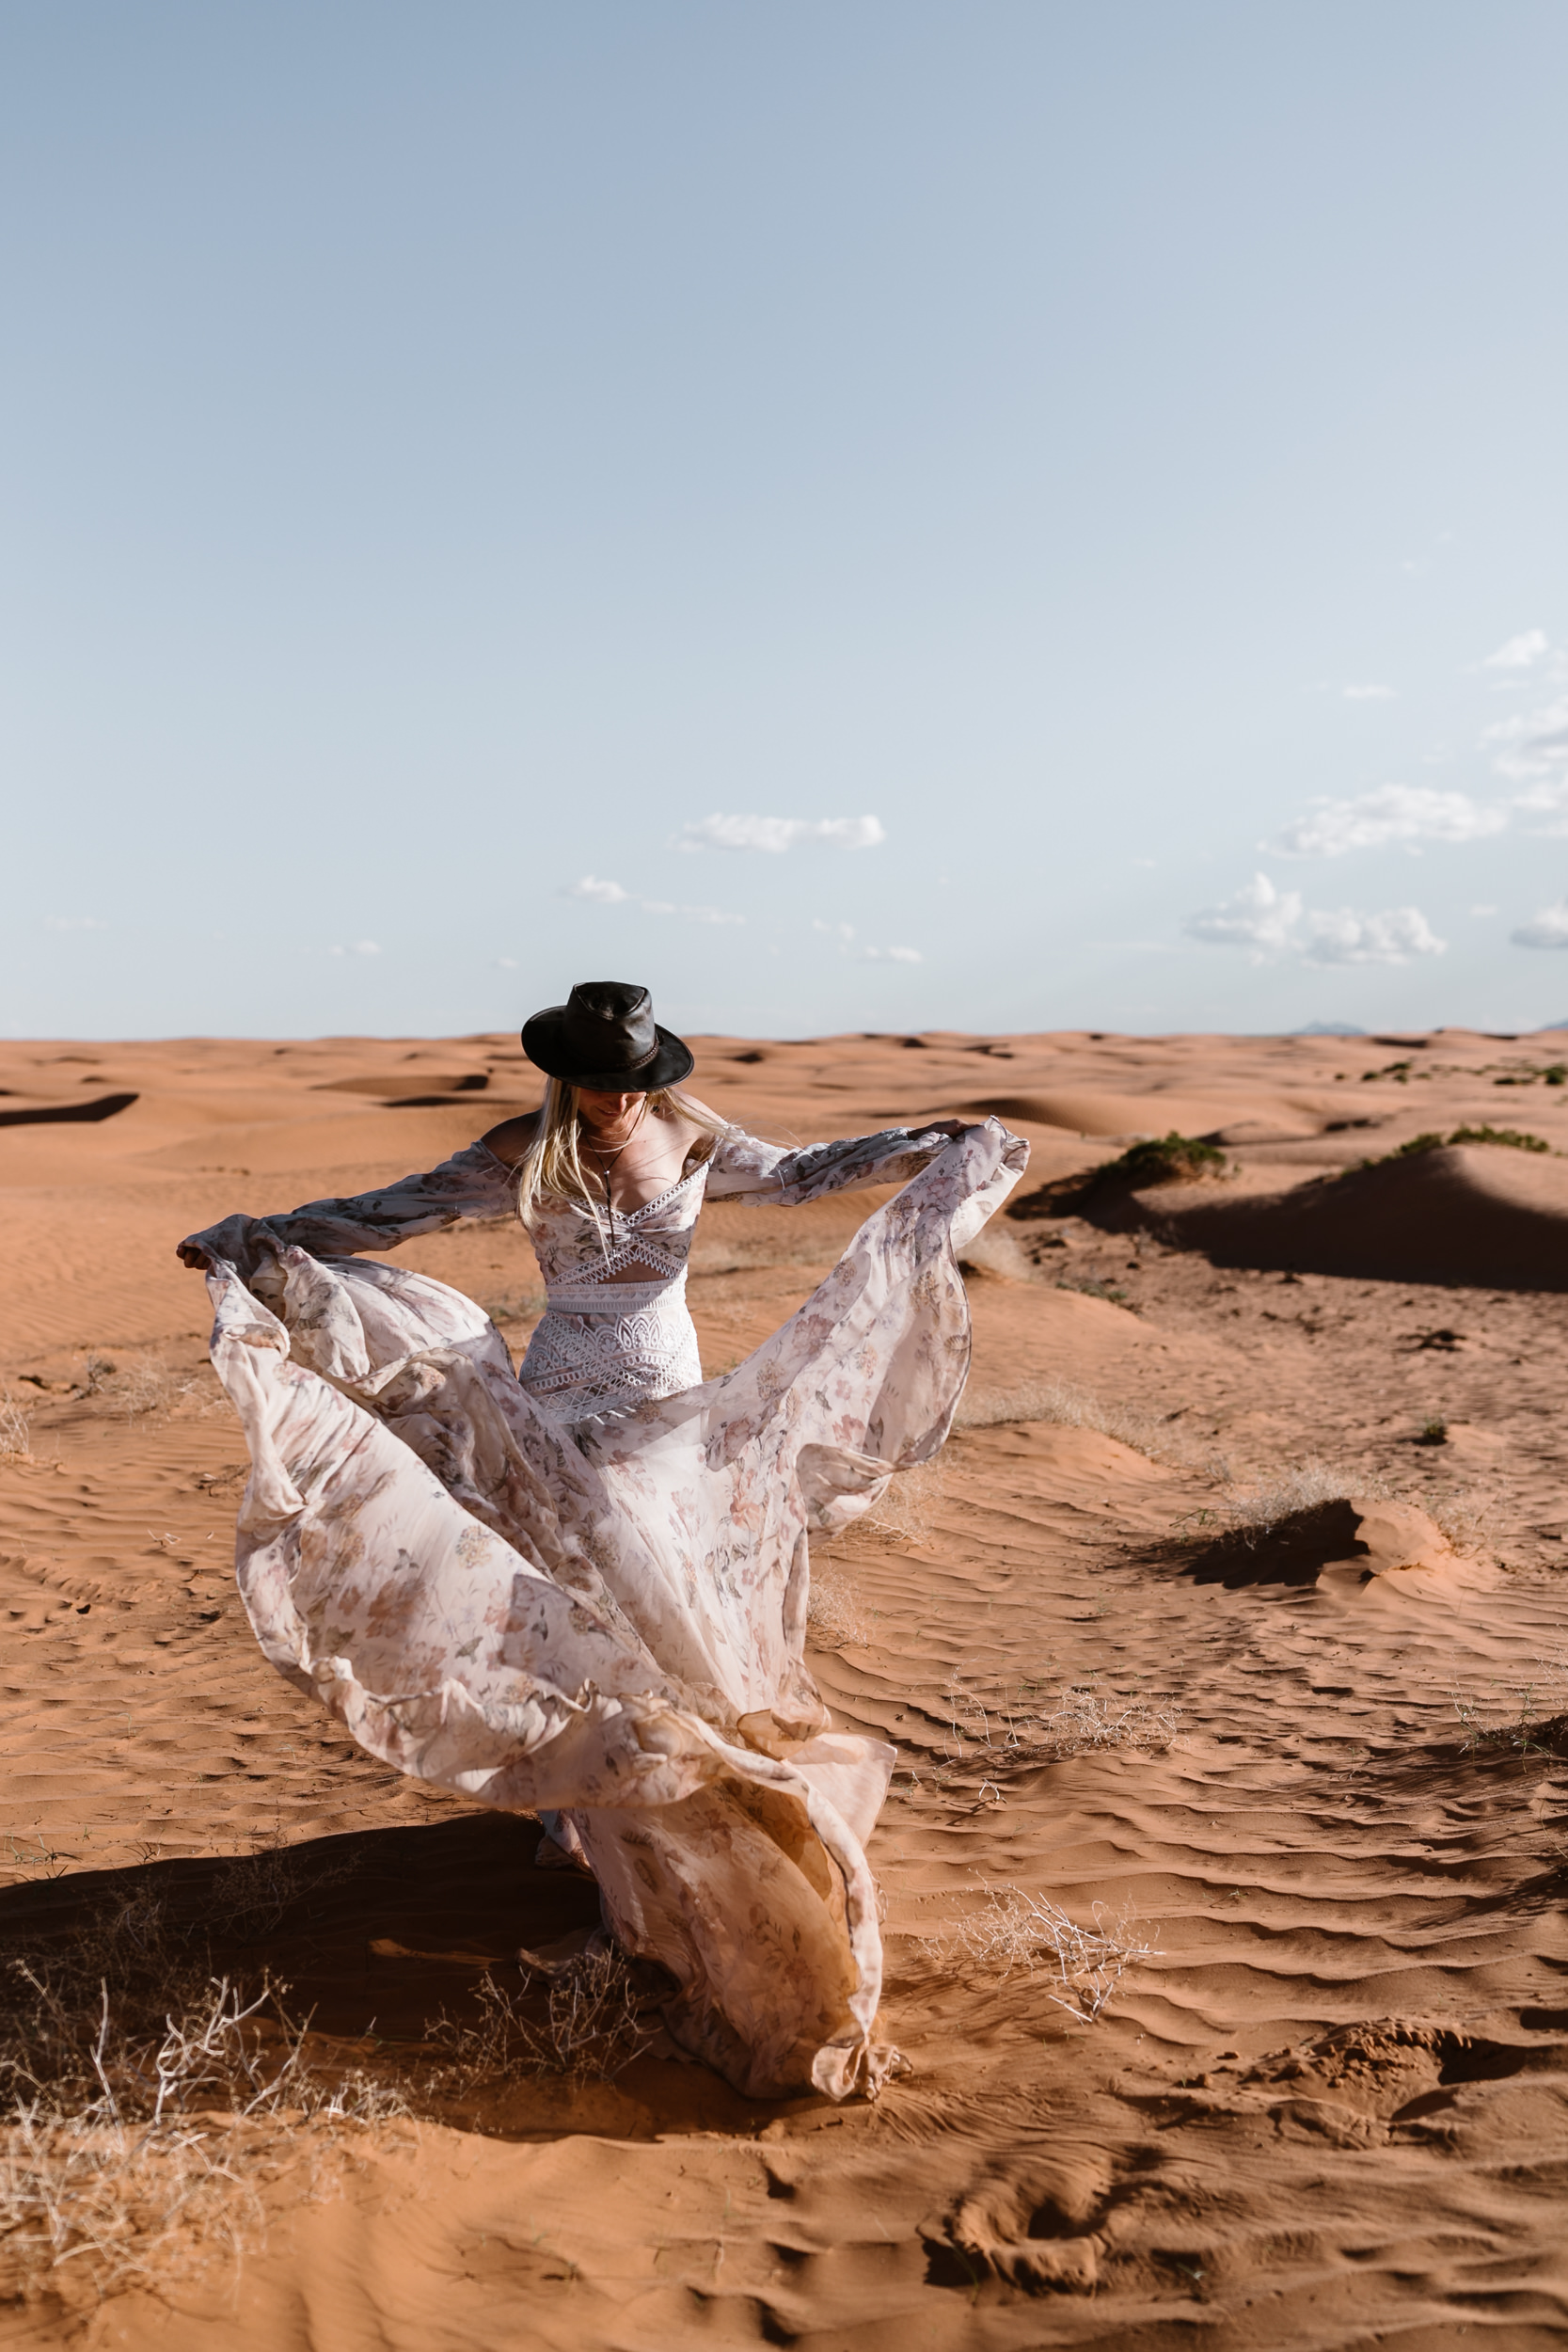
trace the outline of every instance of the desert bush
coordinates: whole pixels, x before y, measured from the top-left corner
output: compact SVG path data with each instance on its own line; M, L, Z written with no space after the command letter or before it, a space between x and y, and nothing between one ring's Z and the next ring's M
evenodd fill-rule
M1358 1498L1392 1500L1395 1492L1387 1482L1364 1470L1344 1470L1310 1457L1296 1468L1250 1489L1231 1492L1205 1520L1217 1531L1237 1530L1260 1537L1292 1516L1328 1502Z
M1227 1165L1224 1152L1207 1140L1186 1136L1172 1129L1164 1137L1144 1139L1112 1161L1095 1170L1089 1182L1096 1188L1112 1182L1135 1190L1222 1174Z
M324 2074L306 2055L307 2022L291 2019L270 1980L247 1996L226 1977L180 1992L151 2026L145 2001L133 1996L118 2009L104 1979L88 2001L76 1957L53 1970L13 1962L11 2015L0 2059L8 2092L0 2130L0 2283L13 2297L62 2291L64 2264L82 2262L71 2282L95 2296L137 2276L166 2276L224 2253L236 2258L261 2208L248 2175L294 2139L303 2124L382 2122L409 2111L397 2088L356 2071ZM145 1910L130 1930L152 1951L158 1941L156 1914ZM214 2112L230 2118L231 2129L214 2129Z
M31 1420L14 1400L6 1399L0 1402L0 1463L24 1462L30 1460Z
M1486 1123L1477 1126L1462 1125L1451 1132L1448 1139L1450 1145L1478 1144L1515 1149L1544 1154L1550 1148L1545 1140L1530 1134L1508 1128L1496 1128Z
M1418 1156L1447 1146L1472 1144L1514 1149L1545 1154L1550 1148L1545 1140L1521 1131L1483 1124L1478 1126L1461 1125L1445 1136L1435 1131L1427 1131L1411 1137L1387 1153L1362 1161L1364 1167L1381 1165L1402 1157Z
M1093 1928L1077 1923L1047 1898L1008 1885L986 1890L986 1906L955 1921L928 1942L933 1956L942 1967L960 1973L978 1972L1006 1979L1015 1973L1053 1975L1060 1989L1048 1995L1053 2002L1088 2023L1101 2016L1129 1967L1151 1956L1158 1945L1135 1936L1131 1906L1113 1914L1103 1902L1093 1905Z
M530 2015L523 2005L535 1988L535 1975L525 1967L517 1988L510 1990L486 1974L479 1988L480 2014L476 2021L457 2022L444 2015L427 2029L444 2062L444 2087L468 2089L479 2083L523 2074L560 2075L573 2082L614 2080L649 2045L657 2029L647 2024L645 2013L658 1995L642 1985L638 1969L618 1945L598 1942L544 1979L546 1994L545 2016Z
M93 1397L103 1396L130 1421L165 1418L198 1387L196 1375L180 1373L150 1355L142 1355L123 1366L104 1356L93 1354L87 1357L85 1394Z
M1177 1705L1076 1685L1055 1690L1045 1682L1023 1682L1011 1692L971 1688L955 1673L942 1694L947 1724L944 1760L1005 1773L1066 1758L1086 1751L1129 1747L1158 1751L1167 1748L1180 1728L1183 1711Z
M841 1571L830 1565L814 1566L807 1608L807 1625L819 1648L867 1647L873 1639L871 1621L859 1597Z

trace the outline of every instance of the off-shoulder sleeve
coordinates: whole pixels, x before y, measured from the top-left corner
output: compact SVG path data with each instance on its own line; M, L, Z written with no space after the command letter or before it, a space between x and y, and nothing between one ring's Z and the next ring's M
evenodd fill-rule
M714 1146L705 1191L708 1200L737 1199L762 1205L798 1205L832 1192L865 1185L906 1182L928 1165L952 1138L942 1133L897 1128L857 1138L849 1138L791 1150L768 1144L734 1127Z
M256 1217L237 1214L188 1237L188 1245L237 1264L244 1278L254 1265L256 1250L275 1244L298 1246L315 1256L339 1256L362 1251L386 1251L417 1235L443 1229L466 1217L480 1218L505 1216L514 1207L514 1172L481 1142L473 1143L428 1172L411 1174L382 1189L353 1197L319 1200L291 1211Z

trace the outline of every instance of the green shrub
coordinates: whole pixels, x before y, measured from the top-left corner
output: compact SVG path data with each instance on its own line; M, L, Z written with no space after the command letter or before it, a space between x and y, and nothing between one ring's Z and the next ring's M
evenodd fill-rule
M1209 1142L1185 1136L1173 1129L1164 1138L1141 1140L1116 1160L1102 1166L1095 1174L1095 1183L1116 1182L1139 1189L1168 1183L1186 1182L1204 1175L1222 1173L1226 1166L1225 1153Z
M1424 1132L1409 1139L1384 1157L1390 1158L1418 1155L1441 1147L1445 1140L1441 1134L1434 1132ZM1376 1164L1368 1161L1367 1165Z
M1519 1131L1484 1124L1480 1126L1462 1125L1446 1136L1431 1131L1417 1135L1379 1159L1365 1159L1360 1165L1367 1167L1384 1164L1396 1158L1419 1155L1447 1145L1476 1144L1506 1147L1535 1152L1546 1152L1550 1148L1544 1139Z
M1496 1128L1488 1124L1478 1126L1465 1125L1455 1129L1447 1139L1451 1144L1482 1144L1506 1147L1535 1152L1547 1152L1549 1145L1538 1136L1509 1128Z

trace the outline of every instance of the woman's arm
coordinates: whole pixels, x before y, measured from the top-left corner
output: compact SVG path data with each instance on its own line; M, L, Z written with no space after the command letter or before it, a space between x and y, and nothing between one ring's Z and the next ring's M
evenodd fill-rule
M462 1218L502 1216L512 1208L512 1170L483 1140L467 1147L429 1172L411 1174L386 1188L349 1198L325 1199L261 1217L234 1215L180 1243L177 1253L187 1265L203 1267L220 1257L235 1263L245 1279L255 1268L257 1253L277 1245L296 1245L318 1256L387 1250L412 1237L447 1227Z
M952 1137L964 1133L964 1122L950 1118L915 1129L896 1127L869 1136L790 1150L763 1142L737 1128L720 1138L713 1151L705 1194L709 1200L739 1199L760 1205L799 1205L829 1193L864 1185L905 1182L925 1168Z

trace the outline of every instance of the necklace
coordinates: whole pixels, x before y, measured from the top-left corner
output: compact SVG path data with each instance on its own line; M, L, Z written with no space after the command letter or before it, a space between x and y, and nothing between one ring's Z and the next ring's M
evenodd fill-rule
M610 1178L619 1159L640 1130L647 1107L645 1096L626 1136L607 1152L604 1147L592 1139L591 1134L585 1134L583 1139L599 1167L600 1179L604 1188L609 1229L609 1246L612 1251L615 1247L614 1207L612 1199Z

